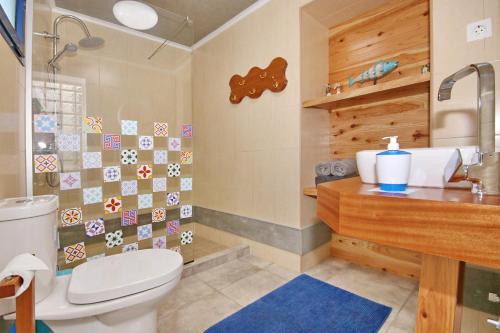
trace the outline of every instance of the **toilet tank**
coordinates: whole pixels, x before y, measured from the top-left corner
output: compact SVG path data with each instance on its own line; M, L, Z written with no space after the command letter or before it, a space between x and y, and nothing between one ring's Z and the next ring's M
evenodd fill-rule
M24 198L13 198L0 200L0 272L15 255L30 253L35 255L47 264L49 271L35 272L35 301L39 302L51 293L56 272L57 256L57 221L56 214L58 206L58 197L54 195L46 195ZM0 315L15 311L14 300L0 300Z

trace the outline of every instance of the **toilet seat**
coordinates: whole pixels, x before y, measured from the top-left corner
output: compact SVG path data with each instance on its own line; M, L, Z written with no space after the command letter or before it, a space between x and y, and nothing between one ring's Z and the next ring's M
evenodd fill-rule
M170 281L180 273L182 265L182 257L174 251L161 249L147 249L104 257L98 260L87 262L76 267L73 271L67 294L68 302L75 304L87 304L111 300L140 292L157 287Z
M84 304L73 304L68 301L68 292L71 285L72 276L70 275L56 277L53 291L48 297L35 305L35 319L40 320L68 320L96 316L136 305L147 303L165 295L174 288L180 279L182 271L182 257L176 252L169 250L159 250L155 249L119 254L95 260L96 264L92 261L82 264L81 266L92 264L90 270L85 269L86 272L93 272L94 267L100 267L99 260L111 259L103 263L112 264L112 268L115 262L122 262L124 256L130 259L124 259L134 262L144 261L156 266L161 266L162 269L153 269L157 274L150 279L145 279L144 276L152 271L146 269L145 274L131 275L141 279L137 280L129 279L131 286L121 285L117 288L108 284L109 289L101 289L107 295L115 295L122 294L127 291L128 295L99 302ZM96 295L98 289L95 284L90 283L89 286L93 288L88 294L90 299ZM8 320L15 319L15 313L3 317ZM132 292L142 286L143 290ZM118 275L114 273L115 277L109 277L110 281ZM85 272L82 276L89 277ZM80 285L83 281L77 280ZM95 277L91 281L100 278ZM119 279L113 281L125 281Z

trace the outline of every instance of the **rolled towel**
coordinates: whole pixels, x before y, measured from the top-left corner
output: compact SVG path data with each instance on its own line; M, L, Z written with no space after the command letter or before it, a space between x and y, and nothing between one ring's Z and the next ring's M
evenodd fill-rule
M343 179L345 177L341 177L329 175L327 176L319 176L315 177L315 182L316 186L319 184L332 181Z
M331 167L331 162L319 162L315 167L315 171L317 176L327 176L331 175L332 165Z
M16 275L22 278L23 282L20 288L16 291L16 295L9 298L16 298L26 290L29 286L34 276L34 272L42 270L48 270L47 266L43 261L36 257L28 253L18 255L10 260L4 269L0 273L0 281L7 277Z
M327 176L319 176L315 177L315 182L316 186L322 183L345 179L357 176L356 174L352 174L354 175L345 176L339 177L341 176L331 176L333 175Z
M352 175L357 174L357 168L356 161L352 159L344 159L342 160L337 160L333 161L330 163L331 167L331 172L330 170L331 175L335 176L344 177Z

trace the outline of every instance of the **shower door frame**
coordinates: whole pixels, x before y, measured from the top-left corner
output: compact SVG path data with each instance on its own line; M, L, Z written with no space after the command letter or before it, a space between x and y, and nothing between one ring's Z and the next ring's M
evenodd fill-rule
M32 57L33 45L33 9L34 7L33 0L26 0L26 6L25 13L26 17L25 22L25 120L25 189L25 194L28 198L33 195L33 157L32 153L33 147L32 138L33 140L32 129L32 63L33 55Z

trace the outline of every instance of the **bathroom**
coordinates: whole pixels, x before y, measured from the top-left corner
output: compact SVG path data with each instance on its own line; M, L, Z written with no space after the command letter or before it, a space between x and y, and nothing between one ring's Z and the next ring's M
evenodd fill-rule
M50 195L52 211L43 218L57 229L43 226L38 212L32 220L41 231L50 233L50 247L49 288L36 272L34 318L37 332L236 332L446 332L483 333L498 332L500 316L500 196L470 192L470 182L453 183L444 181L446 163L469 164L476 147L493 146L492 159L500 146L500 114L488 108L492 91L482 94L481 115L496 115L496 121L483 128L477 105L479 79L475 73L456 80L450 100L437 100L442 80L470 64L489 63L497 73L500 69L500 3L496 0L210 0L146 0L142 1L94 0L1 0L1 23L5 27L9 9L23 7L23 41L9 39L18 29L1 28L0 47L0 112L2 116L0 158L7 162L0 173L0 206L8 205L6 199ZM362 195L348 186L375 187L375 152L387 150L387 136L397 136L400 145L427 174L417 175L414 163L407 193ZM15 229L0 229L0 273L18 253L38 254L38 231L15 224L22 214L15 218L0 217L0 227L10 225ZM81 295L91 295L90 288L122 288L120 296L73 302L71 288L77 274L90 274L93 286L81 286ZM379 78L348 83L379 61L397 60L398 65ZM0 298L0 332L24 332L21 320L6 311ZM331 160L341 160L349 171L345 176L318 175L316 170L332 164ZM175 274L170 284L153 285L153 274ZM149 281L140 289L128 290L136 278ZM246 82L270 82L269 86L244 89ZM498 189L499 159L490 166ZM113 282L113 275L129 278ZM281 295L291 303L273 299ZM296 293L294 287L312 294Z

